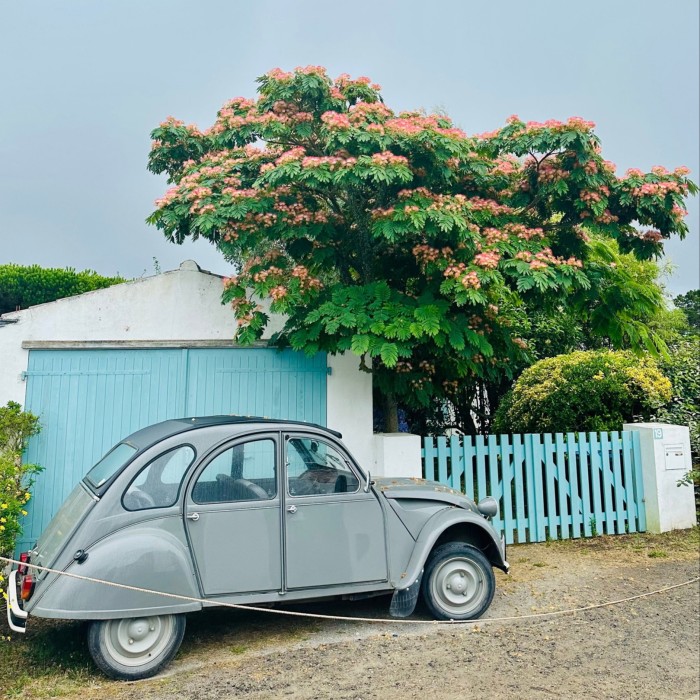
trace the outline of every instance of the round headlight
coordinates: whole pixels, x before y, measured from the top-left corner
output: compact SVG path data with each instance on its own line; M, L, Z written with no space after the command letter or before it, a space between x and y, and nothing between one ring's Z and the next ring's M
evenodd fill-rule
M496 517L499 512L498 502L492 497L487 497L479 501L478 506L478 510L486 517L490 519Z

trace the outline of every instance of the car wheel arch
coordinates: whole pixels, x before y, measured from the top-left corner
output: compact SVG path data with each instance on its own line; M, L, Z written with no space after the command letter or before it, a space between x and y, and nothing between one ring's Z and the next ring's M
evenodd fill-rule
M483 553L493 566L501 566L502 559L496 543L493 538L483 527L471 522L457 522L447 527L440 535L435 542L428 556L436 549L442 545L451 542L459 542L471 545L478 549Z
M436 514L426 522L415 544L413 552L396 588L401 589L409 587L420 575L431 553L439 546L452 541L465 543L476 547L483 552L492 565L505 571L507 566L500 548L497 533L482 516L461 509L451 508Z
M179 613L200 610L203 604L196 602L202 595L197 585L190 553L179 539L145 521L123 528L86 546L84 564L72 559L63 567L65 571L83 576L151 590L161 590L182 596L188 600L155 596L126 588L107 586L53 574L48 576L30 610L35 616L90 620L124 618L124 610L133 610L135 616ZM158 552L156 568L151 566L154 552ZM121 537L127 530L132 530L127 538Z

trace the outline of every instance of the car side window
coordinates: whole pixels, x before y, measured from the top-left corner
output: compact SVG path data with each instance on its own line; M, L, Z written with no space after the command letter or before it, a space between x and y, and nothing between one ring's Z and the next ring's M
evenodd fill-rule
M360 482L344 456L332 446L318 439L293 437L286 442L287 488L291 496L355 493L359 490Z
M183 445L165 452L143 467L130 484L123 495L122 502L126 509L133 511L155 508L170 507L177 502L182 481L185 474L195 457L195 450L190 445Z
M274 498L277 494L276 446L272 439L266 438L238 444L227 449L212 459L198 477L192 491L192 500L199 504L236 501L267 500Z

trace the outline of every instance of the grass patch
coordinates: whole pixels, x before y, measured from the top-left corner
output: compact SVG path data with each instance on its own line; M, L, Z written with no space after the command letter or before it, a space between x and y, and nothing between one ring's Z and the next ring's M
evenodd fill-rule
M606 555L613 552L636 554L643 554L652 550L664 550L669 558L690 559L697 558L700 550L700 526L689 529L673 531L659 534L645 533L637 533L614 535L605 535L589 538L574 539L551 541L546 546L552 553L585 554L601 554ZM534 547L540 548L544 543L523 545L512 545L516 550Z
M654 549L655 550L650 550L647 554L648 557L653 558L664 558L668 557L668 553L666 551L662 550Z
M24 694L29 687L32 698L59 697L99 681L103 678L96 670L88 653L85 641L85 629L82 623L34 619L26 635L3 633L4 638L0 643L0 698L14 698Z

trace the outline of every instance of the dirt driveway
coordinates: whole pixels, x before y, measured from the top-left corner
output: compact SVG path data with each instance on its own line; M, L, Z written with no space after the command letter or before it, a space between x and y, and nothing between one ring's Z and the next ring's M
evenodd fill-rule
M697 582L661 594L574 615L510 622L482 620L474 626L386 625L299 620L258 613L210 610L190 617L185 643L174 664L164 676L132 684L110 682L95 674L82 679L80 692L56 678L53 688L28 685L26 697L61 695L89 699L142 699L297 698L302 699L441 698L658 698L683 700L700 697L700 589ZM514 547L508 553L514 572L509 578L499 573L497 594L488 615L492 618L565 609L627 597L693 579L699 575L698 530L681 540L636 536ZM289 609L349 615L384 617L389 603L385 597L362 602L316 605Z

